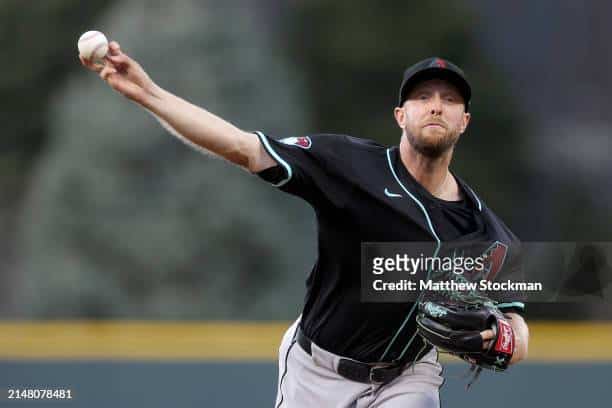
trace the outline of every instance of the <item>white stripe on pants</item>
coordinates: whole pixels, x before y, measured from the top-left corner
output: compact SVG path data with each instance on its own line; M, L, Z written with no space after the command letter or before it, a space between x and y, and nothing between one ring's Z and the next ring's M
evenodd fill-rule
M279 377L275 407L280 408L337 408L393 408L397 407L408 408L439 408L439 388L445 380L441 377L442 367L437 361L437 351L433 349L417 362L414 366L410 366L399 376L391 382L383 386L359 383L346 379L338 374L336 370L338 362L341 357L322 349L313 343L312 348L312 356L305 352L294 340L294 334L300 319L298 318L286 332L279 349Z

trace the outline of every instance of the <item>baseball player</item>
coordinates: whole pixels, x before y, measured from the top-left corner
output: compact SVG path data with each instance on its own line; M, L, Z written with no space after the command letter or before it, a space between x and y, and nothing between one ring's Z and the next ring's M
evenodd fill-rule
M302 314L286 332L279 349L279 376L275 407L439 407L439 386L443 383L435 341L427 342L423 336L417 336L415 302L387 303L362 302L360 296L360 246L362 242L442 242L465 238L510 244L517 239L466 183L449 170L454 147L470 121L469 107L471 88L462 71L450 62L439 58L426 59L407 69L400 88L398 105L393 113L401 134L398 146L386 147L374 142L345 135L313 134L276 140L263 132L248 132L166 91L153 82L138 63L122 52L117 42L112 42L103 66L80 58L83 65L96 72L112 88L155 115L165 128L194 147L214 153L260 177L282 191L302 198L314 208L318 225L318 257L306 281L307 292ZM500 346L506 354L494 355L505 367L527 357L528 328L521 315L524 305L519 299L505 299L496 306L504 313L497 328L480 327L468 340L486 352L493 352Z

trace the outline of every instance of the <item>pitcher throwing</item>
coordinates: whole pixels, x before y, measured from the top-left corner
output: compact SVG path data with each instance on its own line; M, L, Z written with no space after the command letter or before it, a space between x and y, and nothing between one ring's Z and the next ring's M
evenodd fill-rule
M360 250L362 242L444 242L467 238L504 245L516 244L517 238L466 183L449 170L454 147L470 122L469 108L471 88L462 71L450 62L439 58L426 59L407 69L400 87L398 104L393 113L401 134L398 146L386 147L374 142L345 135L320 134L300 135L278 140L262 132L247 132L163 89L153 82L139 64L121 51L118 43L112 41L103 65L81 58L83 65L96 72L112 88L155 115L165 128L194 147L212 152L260 177L282 191L302 198L314 208L318 226L318 256L306 281L306 298L301 315L287 331L280 346L276 407L438 407L442 368L437 360L437 347L436 338L444 338L444 331L428 337L417 335L425 326L416 324L419 308L415 302L389 303L362 302L360 295ZM527 357L528 328L521 315L525 305L518 298L496 299L496 326L470 327L469 342L484 353L493 353L496 344L504 344L504 368ZM435 316L421 316L420 321L436 328Z

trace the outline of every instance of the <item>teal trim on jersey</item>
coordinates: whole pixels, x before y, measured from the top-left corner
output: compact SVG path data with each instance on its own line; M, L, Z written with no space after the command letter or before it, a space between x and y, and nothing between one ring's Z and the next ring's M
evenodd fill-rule
M525 306L523 302L510 302L508 303L503 303L497 304L497 307L500 308L510 308L514 307L518 308L525 309Z
M411 309L402 323L391 340L383 353L380 358L382 362L387 354L397 338L408 322L413 314L417 306L421 300L425 292L421 292L415 301ZM401 360L406 352L409 348L412 343L417 336L418 332L416 331L407 343L402 350L400 354L397 358L397 360ZM441 247L441 242L437 240L437 245L436 249L433 254L433 258L437 256ZM430 279L431 272L431 268L428 269L427 274L426 280Z
M390 153L390 149L387 149L387 160L391 171L396 181L412 200L416 203L423 213L426 219L431 232L436 241L436 248L432 257L436 257L441 248L441 241L435 231L428 213L424 206L401 182L396 174L391 161ZM409 321L422 297L425 292L421 292L415 301L411 309L382 354L379 360L383 361L385 357L401 332ZM398 360L402 358L416 337L417 333L416 331L407 343L398 357ZM431 267L427 273L426 279L429 280L431 272Z
M476 200L478 204L478 207L479 211L482 211L482 206L481 202L478 197L475 193L470 187L466 185L465 187L467 188L474 197Z
M432 234L438 243L440 245L440 240L433 227L431 220L427 211L421 202L402 184L395 171L391 162L390 149L387 149L387 158L390 169L396 181L400 186L412 199L418 206L421 210L425 216L428 226Z
M278 183L272 185L276 187L280 187L284 185L289 182L292 177L293 172L291 166L276 153L270 144L266 137L262 132L257 131L253 132L258 136L262 143L265 149L278 163L284 167L287 173L287 178Z

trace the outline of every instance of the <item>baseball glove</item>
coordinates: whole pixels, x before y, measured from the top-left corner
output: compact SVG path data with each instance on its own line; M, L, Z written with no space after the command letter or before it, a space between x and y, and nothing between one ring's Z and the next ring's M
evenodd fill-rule
M513 330L510 324L493 302L476 302L472 303L462 302L438 302L427 301L419 303L419 312L416 319L418 332L426 342L440 349L463 359L472 364L473 370L478 366L477 375L483 367L496 371L502 371L507 368L514 352L515 343ZM480 332L492 328L494 335L487 349L483 349L483 340Z

